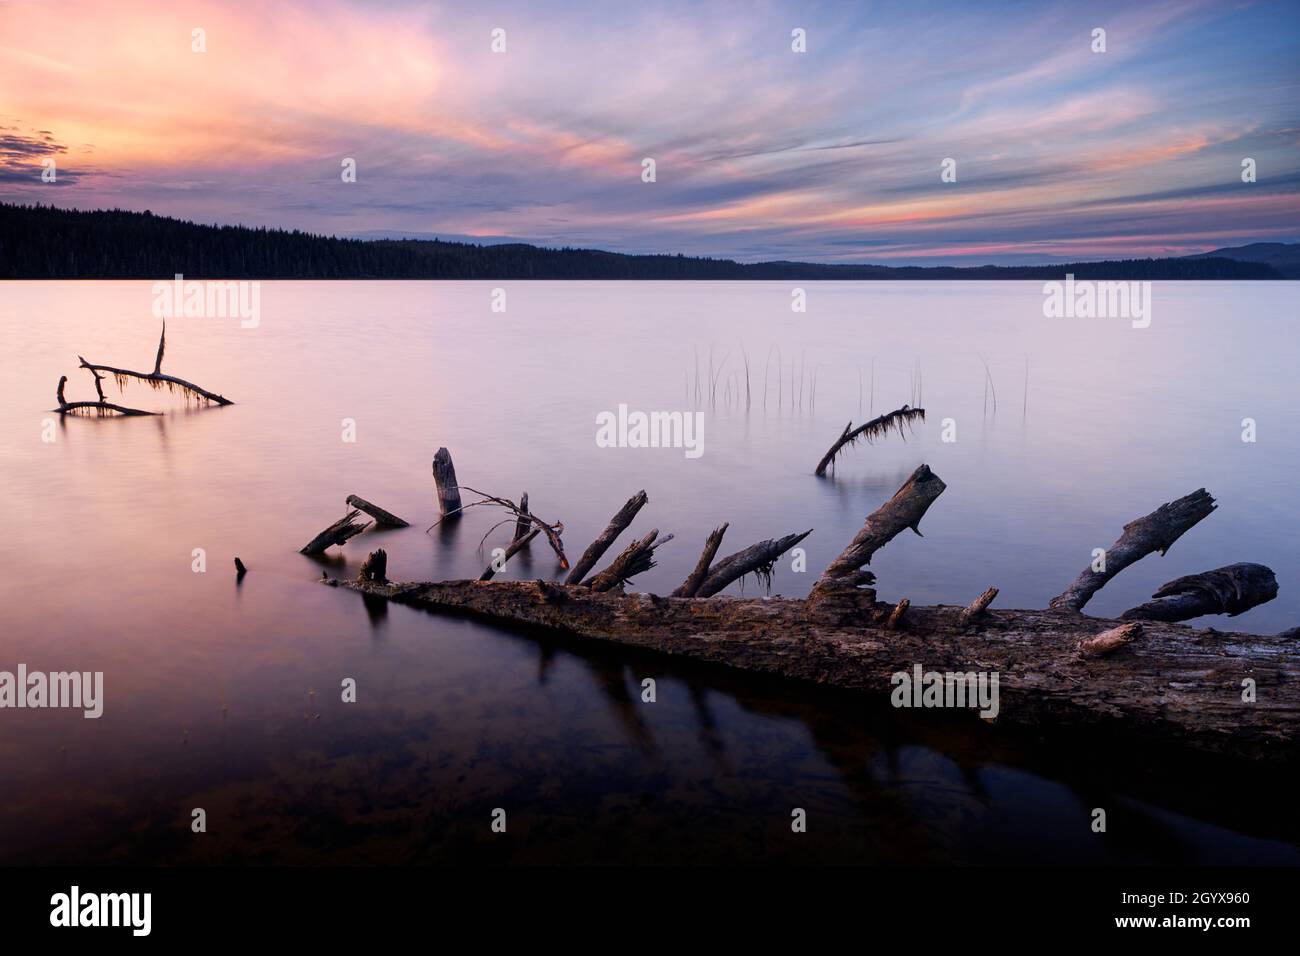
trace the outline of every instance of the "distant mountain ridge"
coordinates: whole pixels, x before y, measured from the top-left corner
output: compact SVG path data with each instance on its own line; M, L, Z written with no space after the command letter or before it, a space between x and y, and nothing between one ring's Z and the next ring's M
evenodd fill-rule
M1106 280L1231 279L1281 279L1285 274L1270 260L1239 260L1213 254L1176 258L1118 260L1027 266L936 267L826 264L784 261L751 263L677 255L633 255L586 249L540 247L522 243L478 244L437 240L337 238L275 229L206 225L126 210L80 211L46 206L0 204L0 279L160 279L180 274L197 279L556 279L761 280L1058 279L1071 272L1078 279Z
M1185 257L1191 259L1224 258L1236 261L1262 263L1272 266L1284 277L1290 279L1300 279L1300 243L1260 242L1237 247L1228 247L1201 254Z

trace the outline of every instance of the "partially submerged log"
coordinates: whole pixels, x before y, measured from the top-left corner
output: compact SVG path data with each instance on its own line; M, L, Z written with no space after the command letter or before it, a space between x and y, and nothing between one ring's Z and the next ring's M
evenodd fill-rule
M361 512L357 509L353 509L342 518L332 524L317 535L306 545L299 552L306 555L315 555L324 553L327 548L333 545L342 545L349 539L369 527L371 522L367 521L363 523L354 521Z
M991 610L992 587L966 608L879 602L863 564L903 529L913 528L946 486L923 464L888 502L871 514L848 548L829 567L807 599L709 597L748 570L770 571L772 561L809 532L755 545L712 566L693 598L623 593L628 568L644 567L658 535L655 530L633 544L591 586L534 582L449 581L383 585L372 582L327 581L332 585L426 609L461 612L516 626L541 627L578 637L612 642L874 694L880 702L891 699L895 674L919 667L952 675L997 674L1000 698L997 720L1041 734L1078 731L1091 737L1107 730L1130 742L1140 738L1247 759L1286 759L1293 755L1300 726L1300 654L1296 653L1297 631L1276 638L1196 629L1160 620L1128 621L1087 618L1069 605L1045 610ZM1269 589L1258 566L1229 567L1167 584L1156 596L1174 603L1210 600L1229 612ZM1128 564L1162 542L1166 546L1214 505L1203 490L1129 525L1116 548ZM1247 677L1258 693L1242 695Z
M1125 525L1121 537L1105 552L1103 570L1086 569L1066 591L1051 600L1050 608L1080 611L1095 593L1123 569L1154 552L1164 555L1176 540L1216 508L1214 498L1202 488L1179 499L1162 505L1155 511Z
M564 583L577 585L594 567L599 560L622 532L629 526L636 515L648 500L646 492L642 490L631 497L612 518L604 530L586 550L570 571Z
M540 627L580 638L633 646L741 669L865 692L884 704L892 691L891 675L920 663L927 671L999 673L999 725L1021 726L1036 734L1077 730L1094 738L1109 730L1131 745L1141 739L1250 759L1293 759L1300 721L1300 657L1295 646L1270 637L1202 630L1163 622L1143 622L1141 639L1123 643L1123 652L1096 657L1080 653L1080 643L1132 622L1096 619L1053 610L988 610L968 627L957 627L954 607L909 606L906 629L888 631L884 622L861 621L850 626L821 624L804 600L788 598L677 599L532 581L411 583L382 586L330 580L329 584L428 610L464 613L516 627ZM1260 688L1255 703L1242 703L1241 681L1249 676Z
M1126 620L1182 621L1213 614L1239 615L1249 609L1272 600L1278 595L1278 585L1273 571L1265 566L1251 563L1238 563L1209 571L1178 578L1163 585L1153 595L1153 600L1124 612L1121 617Z
M69 402L65 399L64 391L68 379L65 375L60 377L56 392L58 407L52 411L62 414L66 414L84 410L95 410L101 415L108 412L112 412L128 416L145 416L154 415L158 413L117 405L103 400L103 393L97 376L96 383L100 397L100 401L91 401Z
M915 420L924 421L926 411L922 408L913 408L906 404L900 408L882 415L854 428L851 421L845 426L844 430L816 466L815 471L816 476L823 476L838 454L845 448L854 444L862 438L871 443L875 438L885 436L892 430L896 430L901 436L905 436L905 427Z
M80 367L90 370L98 378L98 373L103 372L113 375L120 388L124 385L126 379L134 378L145 382L155 389L163 387L180 390L187 395L218 405L226 406L234 403L223 396L203 388L193 383L162 372L161 368L165 347L165 323L164 321L157 351L154 370L148 373L144 373L127 369L91 363L79 355Z
M401 518L354 494L345 498L345 503L350 507L364 512L372 517L378 526L395 527L408 527L409 523Z
M431 464L439 502L440 513L445 517L460 513L462 509L460 490L450 453L446 447L439 447Z
M706 540L705 547L695 567L684 583L672 592L672 597L691 597L695 596L708 575L713 560L716 555L729 524L725 523L712 531Z

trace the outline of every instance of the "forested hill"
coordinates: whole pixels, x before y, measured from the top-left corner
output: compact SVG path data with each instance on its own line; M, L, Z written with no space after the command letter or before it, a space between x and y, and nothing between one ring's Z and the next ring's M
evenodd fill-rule
M781 261L744 264L729 260L667 255L629 255L585 249L552 249L523 244L485 245L434 240L342 239L284 230L204 225L143 213L115 210L85 212L38 205L0 204L0 279L170 278L178 273L191 278L326 279L604 279L682 280L1051 279L1070 273L1081 279L1277 279L1282 275L1268 263L1215 258L1148 259L1011 267L890 267L875 265L834 265Z

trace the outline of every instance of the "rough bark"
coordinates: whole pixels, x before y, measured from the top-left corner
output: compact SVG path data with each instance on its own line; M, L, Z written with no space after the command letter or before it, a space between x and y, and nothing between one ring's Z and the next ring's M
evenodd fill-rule
M364 512L373 518L377 525L391 527L407 527L410 523L356 495L349 495L344 502L349 506Z
M566 584L579 584L595 565L622 532L628 527L638 512L649 501L646 492L641 490L631 497L612 518L602 533L586 550L581 557L573 566L565 581Z
M856 428L849 422L839 437L822 458L815 469L816 476L822 476L842 449L864 438L869 442L877 437L883 437L892 429L903 435L905 426L915 419L925 420L925 410L904 405L900 408L871 420Z
M446 447L440 447L436 453L432 463L432 469L438 495L440 512L444 517L459 513L462 508L460 490L450 453Z
M672 592L673 597L694 597L708 575L712 561L716 555L729 524L725 523L719 527L713 530L707 538L704 549L695 567L684 583Z
M353 509L342 518L332 524L321 532L299 551L303 554L312 555L324 553L327 548L333 545L342 545L349 539L369 527L371 522L358 523L354 520L361 514L359 510Z
M988 610L968 627L956 627L959 608L910 606L907 629L890 631L867 615L853 626L822 626L804 600L775 598L676 599L539 582L440 582L382 586L343 581L327 583L427 609L468 613L500 622L553 629L576 637L640 647L742 669L850 689L888 702L893 674L921 663L927 670L1000 673L1000 723L1051 735L1078 729L1097 739L1109 731L1130 746L1142 740L1247 759L1293 760L1300 717L1300 658L1295 644L1268 637L1203 630L1157 621L1141 623L1141 639L1125 642L1101 658L1084 655L1079 644L1126 623L1049 610ZM1261 690L1255 703L1241 701L1241 681L1250 676Z
M750 573L754 573L766 582L770 582L772 566L780 556L812 533L810 529L802 533L787 535L778 539L770 539L754 544L719 561L711 570L696 592L696 596L701 598L716 595L732 583Z
M1049 603L1053 609L1080 611L1095 593L1125 568L1151 553L1158 552L1163 556L1177 539L1216 508L1213 497L1203 488L1184 497L1162 505L1155 511L1125 525L1121 537L1105 552L1104 571L1095 571L1090 567L1080 574L1073 584Z
M1210 614L1238 615L1251 608L1274 599L1278 593L1278 585L1273 571L1262 565L1250 563L1238 563L1206 572L1178 578L1163 585L1153 595L1153 600L1124 612L1121 617L1126 620L1183 621Z

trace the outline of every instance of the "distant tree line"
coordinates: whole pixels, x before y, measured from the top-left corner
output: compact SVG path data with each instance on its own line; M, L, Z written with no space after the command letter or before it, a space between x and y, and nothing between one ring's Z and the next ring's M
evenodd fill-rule
M1035 266L930 267L824 264L780 261L745 264L730 260L669 255L630 255L587 249L545 248L524 244L481 245L437 240L359 240L264 228L206 225L126 210L81 211L38 205L0 204L0 279L157 279L182 274L188 278L329 279L614 279L671 280L1059 279L1068 272L1080 279L1158 280L1173 279L1276 279L1282 276L1270 265L1225 259L1142 259Z

